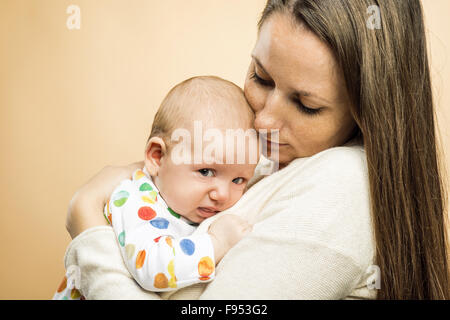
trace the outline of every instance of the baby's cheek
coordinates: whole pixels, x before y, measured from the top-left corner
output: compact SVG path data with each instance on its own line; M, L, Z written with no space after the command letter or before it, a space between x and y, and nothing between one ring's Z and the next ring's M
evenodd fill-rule
M176 201L177 205L182 211L187 212L191 211L197 208L201 203L201 191L197 191L194 186L186 185L184 187L179 190L178 190L176 199L173 200Z
M163 196L163 197L166 202L166 203L171 209L180 214L183 214L186 209L185 205L183 205L185 201L186 194L186 190L179 190L179 188L175 187L174 186L171 190L169 189Z
M245 186L240 189L240 190L233 192L234 193L230 196L230 200L227 206L227 208L232 207L235 203L239 201L239 200L243 195L245 188Z

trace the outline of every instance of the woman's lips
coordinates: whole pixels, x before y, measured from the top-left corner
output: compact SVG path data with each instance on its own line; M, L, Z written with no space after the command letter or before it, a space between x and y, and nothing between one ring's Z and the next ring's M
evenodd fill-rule
M266 139L267 143L268 148L269 147L273 146L274 147L281 147L286 146L289 144L276 143Z
M212 216L213 216L219 212L218 210L213 210L208 208L202 207L198 207L197 210L198 213L201 217L208 218Z

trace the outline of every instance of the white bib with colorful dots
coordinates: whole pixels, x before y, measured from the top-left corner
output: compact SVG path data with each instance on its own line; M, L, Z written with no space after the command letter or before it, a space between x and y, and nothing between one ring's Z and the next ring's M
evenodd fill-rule
M192 235L197 226L169 208L159 193L145 168L134 172L131 180L124 180L116 187L104 209L105 218L112 226L116 235L122 256L129 271L136 281L146 290L158 292L175 290L192 284L211 281L215 275L214 251L211 239L208 234L202 234ZM84 300L77 286L69 269L53 298L55 300Z
M135 171L131 180L124 180L114 190L110 199L105 207L105 217L111 223L117 237L119 246L127 268L135 279L144 289L152 291L167 291L174 290L197 283L211 281L214 277L215 266L214 259L214 250L210 236L206 234L191 236L196 226L169 208L160 195L149 174L145 169Z

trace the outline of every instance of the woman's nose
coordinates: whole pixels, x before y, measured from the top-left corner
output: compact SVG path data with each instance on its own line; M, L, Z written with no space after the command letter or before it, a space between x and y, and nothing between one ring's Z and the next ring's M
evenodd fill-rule
M281 128L281 121L280 117L282 110L282 98L278 92L275 91L268 95L264 105L261 109L257 111L254 123L256 130L267 129L268 131Z

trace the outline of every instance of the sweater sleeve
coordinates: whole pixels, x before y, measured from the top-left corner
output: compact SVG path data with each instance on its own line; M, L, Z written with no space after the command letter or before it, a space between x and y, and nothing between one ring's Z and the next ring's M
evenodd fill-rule
M146 291L140 287L127 270L118 247L112 227L106 226L101 226L88 229L83 232L73 239L66 250L64 261L66 270L71 267L76 268L80 277L79 286L81 293L86 299L91 300L125 299L148 300L160 300L161 298L156 293Z
M254 299L341 299L349 295L360 276L362 270L351 258L323 245L294 238L284 237L279 237L275 240L257 231L240 243L236 248L229 252L218 268L216 278L206 289L199 299L235 299L239 300ZM256 252L253 248L259 248Z

